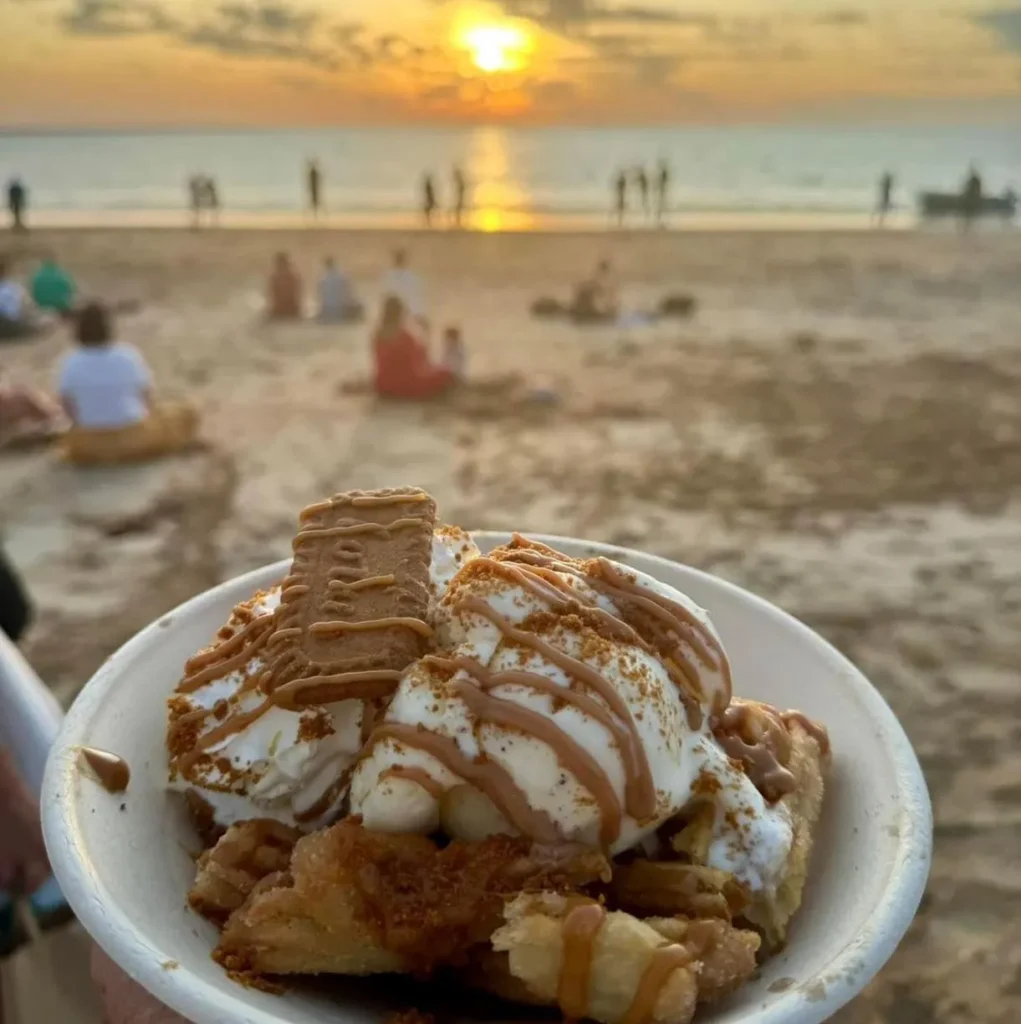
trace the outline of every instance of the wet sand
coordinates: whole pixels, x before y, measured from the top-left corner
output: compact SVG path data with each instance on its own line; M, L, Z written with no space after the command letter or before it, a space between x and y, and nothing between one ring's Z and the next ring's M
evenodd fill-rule
M936 859L922 911L896 957L865 994L836 1018L842 1024L1007 1024L1021 1019L1021 730L1018 718L1017 636L1021 597L1021 234L706 233L499 236L407 233L104 231L39 232L27 245L56 248L90 293L143 300L143 310L121 320L121 335L144 349L164 394L192 396L203 408L211 452L140 469L73 472L45 453L0 456L0 506L7 549L33 588L40 614L25 650L64 698L133 630L191 594L223 578L286 555L297 508L332 489L414 482L431 489L447 519L468 526L565 533L634 546L700 566L754 590L809 622L867 672L899 714L924 764L936 814ZM260 283L272 252L287 248L310 281L326 253L349 271L372 306L389 247L405 241L425 280L436 325L458 320L468 341L473 378L517 377L556 389L561 401L545 407L479 390L427 407L381 405L356 387L367 373L367 329L259 323ZM630 307L651 305L667 290L694 293L700 306L693 320L644 327L580 329L530 319L526 308L537 294L560 295L603 254L613 257ZM2 364L18 377L46 383L65 340L60 332L29 346L4 346Z

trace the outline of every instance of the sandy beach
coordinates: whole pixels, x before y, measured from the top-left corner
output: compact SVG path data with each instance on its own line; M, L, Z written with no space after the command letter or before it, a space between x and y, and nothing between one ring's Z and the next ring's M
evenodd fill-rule
M24 651L66 701L113 649L155 616L219 580L287 555L297 509L330 491L408 482L429 488L447 519L465 526L569 534L636 547L707 569L777 602L828 637L874 680L903 722L925 767L936 814L936 855L924 907L893 961L838 1024L1012 1024L1021 1018L1021 730L1018 720L1017 632L1021 592L1021 233L995 230L966 238L951 232L521 234L274 231L68 230L39 232L3 245L25 277L39 251L55 250L89 295L142 301L140 312L120 319L119 334L143 350L164 396L189 396L200 405L210 451L139 468L74 471L47 452L0 453L0 514L5 548L27 579L39 612ZM268 326L260 322L262 282L274 251L288 250L311 286L324 255L335 256L373 309L389 249L403 243L425 281L433 323L463 326L473 379L514 378L556 389L560 402L538 407L509 392L477 390L428 406L381 405L357 386L368 371L368 327ZM614 260L627 307L653 306L666 291L690 292L700 304L692 320L629 328L579 328L531 319L528 306L538 294L561 296L604 255ZM67 334L61 328L32 344L3 346L0 363L14 378L48 387Z

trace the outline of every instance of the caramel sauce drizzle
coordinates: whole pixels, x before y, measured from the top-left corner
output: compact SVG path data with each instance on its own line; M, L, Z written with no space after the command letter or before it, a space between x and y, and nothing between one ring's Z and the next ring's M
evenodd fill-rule
M647 1024L654 1019L656 1007L664 988L675 970L689 966L697 960L704 958L713 940L713 933L706 928L703 922L694 922L689 927L684 944L670 944L657 948L652 954L622 1024Z
M506 819L524 835L543 843L561 843L563 839L553 822L545 812L533 809L509 773L497 761L484 757L474 760L466 756L453 739L415 726L392 722L384 722L373 730L369 743L373 745L380 740L389 738L432 755L451 772L476 787L489 798Z
M728 756L742 763L751 781L770 802L774 801L795 789L797 784L793 774L788 768L792 747L791 739L780 712L770 706L743 703L730 705L722 714L714 731L715 737Z
M394 778L405 779L416 783L429 793L433 798L438 800L444 795L444 788L423 768L405 765L394 765L384 770L379 776L379 781Z
M349 770L339 774L319 799L308 808L301 812L296 812L294 816L295 822L299 824L307 824L316 820L324 815L341 797L347 786L350 774Z
M606 909L600 903L584 903L569 910L562 923L562 961L558 984L557 1001L567 1021L579 1021L587 1017L589 1012L589 987L595 940L606 918Z
M802 712L795 710L782 713L781 718L784 724L788 725L792 722L796 722L815 740L823 755L828 755L831 751L830 739L826 726L811 719Z
M471 682L455 682L454 690L481 724L490 724L518 730L543 742L551 748L559 761L592 796L600 810L600 843L608 848L621 832L622 809L610 779L592 755L564 732L558 725L545 715L516 703L490 696Z
M423 660L442 670L467 672L483 694L504 684L523 686L573 706L605 727L617 741L625 771L625 805L629 814L640 820L654 815L656 807L655 789L645 752L629 715L624 723L602 704L582 692L561 686L547 677L522 670L492 671L473 659L462 656L447 658L428 654ZM562 763L582 781L582 777L574 769L576 744L543 715L541 731L535 731L524 719L505 723L547 742ZM620 804L606 775L596 763L599 779L593 794L603 813L603 838L606 845L611 844L619 832ZM457 687L457 693L480 718L486 721L497 721L474 706L471 698L464 697L465 687ZM616 828L612 835L607 832L607 823L616 821ZM557 736L550 738L549 727L556 729ZM526 710L508 701L501 701L511 707Z
M708 628L683 606L643 588L602 557L582 566L564 560L563 555L514 534L514 547L507 557L514 560L512 564L524 563L533 568L573 575L607 596L618 607L619 621L627 625L645 641L645 649L658 651L665 659L665 666L675 682L691 728L698 729L702 724L701 702L705 698L698 666L692 663L681 646L682 642L688 645L705 668L718 671L723 679L722 691L713 710L716 714L729 703L732 685L730 666L722 647ZM649 630L651 637L644 637L637 626L649 624L627 621L627 604L621 607L622 601L643 612L657 623L659 627Z
M408 628L427 638L432 637L433 631L430 625L419 618L392 616L378 619L352 622L340 620L321 621L310 624L308 628L309 632L315 635L329 635L339 633L368 631L398 627Z

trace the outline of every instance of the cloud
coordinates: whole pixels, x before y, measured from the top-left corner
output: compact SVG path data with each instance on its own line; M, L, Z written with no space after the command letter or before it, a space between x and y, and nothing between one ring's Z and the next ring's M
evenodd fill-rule
M304 65L317 70L335 71L345 67L362 69L400 63L413 68L415 61L433 51L394 33L369 37L360 21L333 22L320 9L291 5L279 0L223 0L202 10L189 20L179 20L169 14L165 0L74 0L73 6L60 17L60 25L65 33L82 37L110 37L140 35L160 36L171 42L240 59L265 58Z
M869 22L869 17L865 12L848 9L837 9L821 12L815 19L816 23L823 25L846 27L863 25Z
M1014 7L982 11L973 16L974 22L991 31L998 36L1002 44L1009 50L1021 53L1021 7Z
M320 23L320 14L315 11L287 7L272 0L262 0L256 3L242 3L232 0L218 5L198 23L173 33L174 39L188 45L238 57L266 57L303 63L328 70L336 69L340 62L336 52L315 39Z
M82 36L113 36L172 32L177 24L160 4L143 0L77 0L76 6L61 16L60 23L66 33Z
M610 64L617 72L623 72L633 80L645 85L657 86L666 83L681 65L682 59L680 53L655 48L643 38L621 34L605 34L592 37L590 41L596 60L601 64Z
M710 14L690 14L657 7L630 4L621 6L614 6L602 0L500 0L500 5L508 16L526 18L554 31L573 33L586 31L593 26L609 24L643 24L648 25L685 24L706 19L715 20L715 16Z

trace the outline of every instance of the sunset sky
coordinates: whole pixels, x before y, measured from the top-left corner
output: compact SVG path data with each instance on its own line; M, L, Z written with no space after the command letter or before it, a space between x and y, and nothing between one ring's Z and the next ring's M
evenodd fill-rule
M30 127L445 123L492 121L530 124L706 122L762 120L1021 119L1021 6L983 0L506 0L0 0L4 55L0 65L0 125Z

